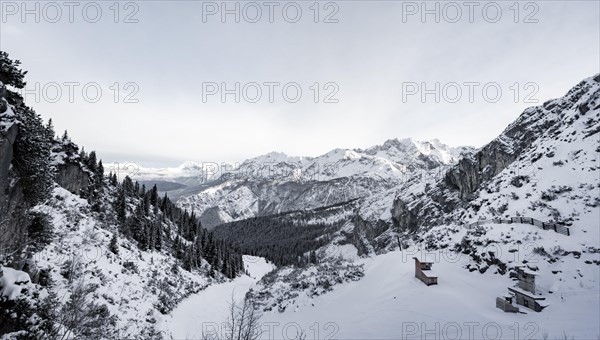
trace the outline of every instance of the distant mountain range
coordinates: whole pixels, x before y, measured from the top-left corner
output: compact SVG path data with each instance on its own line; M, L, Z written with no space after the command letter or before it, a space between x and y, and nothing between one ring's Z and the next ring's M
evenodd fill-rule
M450 147L435 139L431 141L418 141L407 138L386 140L383 144L364 149L336 149L317 157L297 157L275 152L249 159L236 166L187 162L176 168L151 169L142 167L136 175L137 179L148 185L157 184L159 190L166 192L177 201L180 207L193 211L199 215L204 226L211 228L219 224L256 216L315 208L339 203L368 196L396 186L417 173L425 172L455 164L463 153L474 152L472 147Z

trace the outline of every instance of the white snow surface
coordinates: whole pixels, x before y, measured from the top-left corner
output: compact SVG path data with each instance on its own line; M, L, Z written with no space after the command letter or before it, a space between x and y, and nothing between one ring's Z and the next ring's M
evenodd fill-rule
M497 331L501 339L542 338L545 333L552 338L559 338L563 333L578 339L596 339L599 333L598 293L596 289L599 278L591 273L582 288L577 284L546 297L550 306L540 313L521 307L527 314L515 314L505 313L495 307L495 297L507 294L507 287L515 285L510 279L490 273L483 274L467 272L456 263L445 261L434 262L434 269L439 281L438 286L427 286L414 277L414 264L411 255L398 252L390 253L362 260L365 264L365 277L359 281L344 284L329 293L313 299L310 305L301 305L293 311L281 313L269 312L263 318L263 322L274 322L281 325L274 338L282 338L285 325L294 322L304 329L308 339L321 338L356 339L477 339L494 338ZM572 281L579 281L578 278L568 278Z
M485 233L479 240L512 240L478 247L481 254L490 251L511 267L526 264L537 269L536 293L545 298L541 303L547 307L540 313L518 305L522 313L505 313L495 307L495 299L508 294L508 287L514 287L515 283L508 274L500 275L497 267L492 265L485 273L467 270L464 266L475 263L469 255L442 250L425 250L423 243L416 243L403 250L355 260L353 264L364 265L365 275L361 280L338 284L332 291L315 297L300 293L282 313L274 309L264 312L261 321L264 339L294 339L301 330L308 339L562 339L565 335L569 339L597 339L600 334L599 284L598 265L584 262L598 259L598 254L591 252L581 254L581 259L568 254L551 263L545 257L533 252L533 248L544 247L550 254L557 249L580 249L581 245L597 247L597 240L586 240L585 236L571 237L540 229L527 224L501 225L492 224L484 226ZM164 329L176 339L202 339L202 325L206 330L219 328L226 319L227 305L233 295L237 301L251 288L256 289L264 288L257 278L272 268L263 261L253 260L249 269L255 279L245 276L228 283L212 286L185 300L163 321ZM434 235L439 245L460 242L469 229L453 226L441 226L433 229L424 236ZM414 257L433 262L433 270L428 274L438 276L438 285L427 286L414 277Z
M119 238L118 254L113 254L109 248L110 239L118 227L98 220L91 214L88 202L60 187L55 187L53 195L56 199L34 208L38 211L48 214L54 227L55 241L33 256L37 268L50 268L54 285L53 289L62 303L66 302L73 290L73 286L79 283L95 287L90 299L99 304L106 305L111 314L117 316L116 333L107 333L106 338L145 338L154 327L161 314L159 310L162 300L173 304L190 294L205 288L223 279L209 279L207 273L207 265L204 261L202 270L187 271L177 266L177 272L172 271L177 262L173 257L157 251L141 251L131 242L125 238ZM78 277L73 283L61 274L62 270L68 264ZM116 193L109 193L115 198Z
M30 276L25 272L13 269L14 268L0 266L0 296L4 296L9 299L13 299L19 296L24 288L31 282Z
M171 339L202 339L202 334L208 334L212 328L221 331L222 323L226 321L229 305L233 298L236 303L242 301L247 291L265 274L274 269L273 265L269 263L263 258L245 255L244 260L246 269L250 275L244 275L229 282L212 285L201 292L193 295L182 301L168 316L161 316L160 327Z

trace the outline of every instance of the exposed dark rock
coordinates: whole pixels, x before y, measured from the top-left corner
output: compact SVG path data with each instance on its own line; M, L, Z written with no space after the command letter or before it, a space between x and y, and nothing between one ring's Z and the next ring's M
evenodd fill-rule
M461 199L468 199L470 194L477 190L481 183L491 179L498 174L509 165L514 162L520 153L531 145L541 131L538 126L531 126L537 121L529 119L527 110L519 120L507 128L501 136L491 142L474 154L462 158L455 167L448 171L445 178L446 184L459 190ZM518 121L522 120L522 124Z
M27 224L27 206L20 181L14 174L11 163L13 159L13 145L17 137L18 129L17 125L13 125L5 131L0 133L0 247L1 255L9 254L15 251L12 247L22 243L17 241L25 238L25 228L20 227Z
M419 224L417 213L409 209L407 204L401 199L397 198L394 202L392 209L392 219L395 227L396 227L401 231L414 231L418 228Z
M579 108L580 113L584 114L588 112L590 109L587 104L588 103L584 103L580 105L579 104L578 110Z
M375 241L380 235L390 227L389 225L382 221L378 221L373 224L371 222L367 221L357 214L353 216L351 221L354 226L351 239L349 240L358 250L357 255L369 255L370 252L368 244L374 245L372 244L382 243L387 245L389 241L385 239L380 239ZM382 249L383 245L375 248Z
M56 182L62 187L74 194L79 195L87 191L90 183L90 177L88 173L83 169L79 163L67 162L67 163L59 165L57 169Z
M6 89L4 85L0 82L0 114L5 112L7 109L7 103L4 99L4 98L6 95Z
M590 81L586 80L580 83L567 93L565 97L549 101L540 106L526 109L512 124L507 127L501 135L475 153L464 157L451 169L446 173L445 182L452 188L459 189L461 199L469 199L469 195L477 190L482 183L494 177L518 158L521 153L532 145L532 143L546 133L550 133L559 129L564 123L563 119L567 110L576 107L583 115L589 110L588 103L576 104L579 100L591 87ZM595 76L594 81L599 82L600 76Z
M600 79L600 74L592 79L586 79L571 89L564 97L548 101L541 106L528 108L494 140L475 152L464 153L461 159L445 173L442 180L425 188L423 193L410 193L405 195L401 193L394 201L391 211L394 226L400 231L414 232L422 228L449 222L448 219L455 218L460 222L462 216L447 217L458 207L464 207L477 197L482 185L492 179L514 162L519 160L524 153L531 148L535 141L546 138L554 139L566 124L573 124L573 118L566 113L576 110L581 114L585 114L590 107L595 107L600 100L600 90L593 91ZM529 176L536 172L534 163L546 154L549 158L553 156L553 151L533 153L523 166L519 167L524 172L515 174L513 185L522 187L522 181L529 181ZM588 135L593 135L600 132L600 127L590 118ZM583 96L588 95L584 103Z
M6 132L0 132L0 186L4 187L7 179L13 156L13 145L15 141L17 134L18 127L16 125L12 125Z

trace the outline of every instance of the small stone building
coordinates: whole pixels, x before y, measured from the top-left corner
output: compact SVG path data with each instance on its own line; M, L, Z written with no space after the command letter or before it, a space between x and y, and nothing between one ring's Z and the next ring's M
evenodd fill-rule
M428 286L433 285L437 285L437 277L431 276L426 275L423 271L430 271L432 267L433 263L431 262L422 262L414 256L415 264L415 277L422 281L424 283Z
M511 296L507 295L503 297L497 297L496 300L496 307L504 311L505 312L515 313L519 312L519 308L512 305L513 297Z
M545 300L545 298L541 296L533 294L518 287L509 288L508 289L510 293L514 295L516 303L531 309L537 312L541 312L545 306L543 306L537 301Z
M516 272L518 281L517 286L522 289L533 294L536 294L535 287L535 278L538 274L530 271L522 267L516 267Z
M537 274L523 267L517 267L515 269L518 281L516 287L507 287L510 295L503 298L499 297L496 298L496 307L506 312L519 312L519 308L513 305L513 300L517 304L531 309L537 312L541 311L547 306L543 306L538 302L546 299L545 298L536 294L535 278Z

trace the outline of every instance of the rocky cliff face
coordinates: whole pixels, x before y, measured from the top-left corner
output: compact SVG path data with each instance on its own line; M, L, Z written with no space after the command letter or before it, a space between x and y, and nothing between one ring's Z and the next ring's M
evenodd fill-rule
M13 147L18 134L18 126L14 124L12 119L13 113L9 110L4 97L5 93L0 82L0 115L4 118L0 127L0 250L4 253L9 254L15 251L12 246L17 243L15 240L21 240L25 235L25 230L19 226L25 225L27 218L27 205L23 193L23 189L18 178L14 175L12 166L13 156Z
M23 158L29 150L27 147L19 149L18 142L24 137L24 132L20 114L11 103L20 101L18 95L6 90L0 82L0 252L0 256L8 258L18 262L22 246L26 245L27 231L30 222L30 209L37 203L31 201L31 197L27 198L25 181L29 180L34 182L39 179L32 179L27 172L21 173L19 166L23 166ZM79 163L67 162L62 160L55 163L56 172L56 183L75 194L80 194L87 189L91 179ZM25 158L29 161L35 162L37 159Z
M6 95L6 89L3 83L1 81L0 84L0 114L5 113L8 107L8 104L4 99Z
M67 163L58 165L55 179L57 184L74 194L79 195L87 191L90 183L90 178L89 174L85 171L83 169L79 163L67 162Z
M592 154L600 152L600 147L594 144L600 131L600 74L585 80L574 87L563 97L548 101L540 106L528 108L494 140L477 151L465 154L456 165L451 166L440 179L427 183L423 180L409 181L398 188L391 209L391 220L398 231L415 231L421 228L445 223L469 220L486 214L486 218L505 215L512 202L521 198L514 191L532 184L532 188L524 195L530 203L524 211L531 216L547 210L549 215L536 217L545 220L555 219L569 210L575 199L588 195L573 195L566 204L550 208L549 202L562 192L568 192L574 188L598 187L597 172L595 181L584 180L588 171L598 170ZM558 175L561 168L570 169L575 173L569 176ZM493 194L501 198L494 202L481 197ZM581 162L581 167L566 166L569 161ZM534 192L539 193L542 198L541 202L534 201ZM569 156L561 160L555 159L566 152ZM580 177L582 181L572 185L565 185L574 181ZM547 159L553 159L549 166L543 167ZM546 187L544 193L541 187L542 182ZM523 209L515 211L523 215Z
M392 220L397 227L402 226L404 229L414 231L418 226L418 221L417 214L412 210L419 210L417 209L410 210L407 203L400 199L396 198L393 203L392 210Z
M16 125L13 125L5 131L0 131L0 186L4 188L8 186L9 173L13 156L13 145L16 138L18 129ZM2 202L2 195L6 192L2 190L0 193L0 202Z
M521 153L529 148L533 142L544 134L557 132L564 128L565 119L565 113L576 108L583 115L591 109L589 101L593 98L580 102L581 97L592 89L595 83L600 82L600 74L594 77L582 82L569 91L564 97L548 101L541 106L529 108L522 113L517 120L507 127L501 135L475 153L461 159L456 166L446 173L445 182L452 187L458 189L462 199L468 199L471 194L476 191L483 182L490 180L518 158Z

